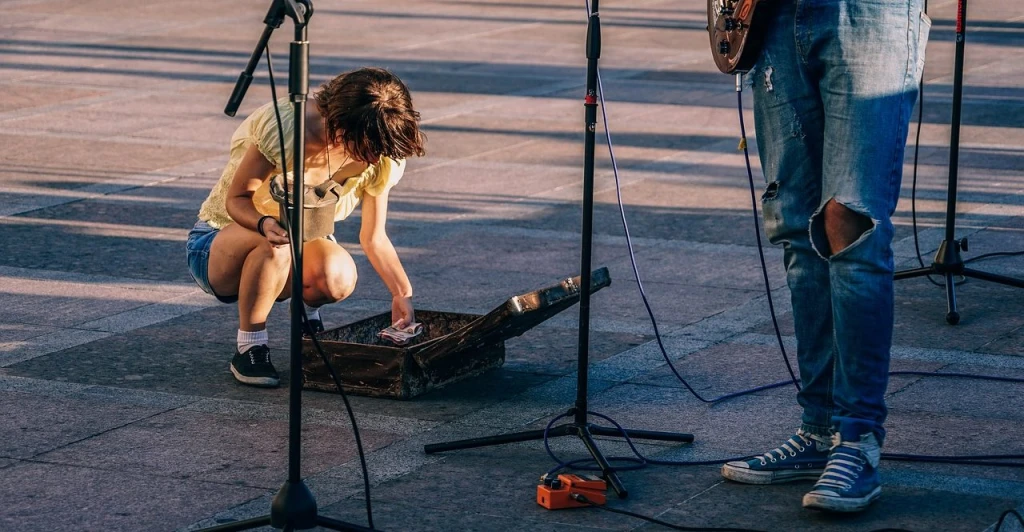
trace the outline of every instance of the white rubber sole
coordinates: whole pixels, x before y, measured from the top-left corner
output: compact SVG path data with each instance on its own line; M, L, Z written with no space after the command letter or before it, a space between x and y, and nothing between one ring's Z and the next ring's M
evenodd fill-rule
M271 388L279 387L279 379L268 377L250 377L240 374L232 364L230 367L231 372L237 381L244 384L256 387Z
M792 470L762 471L757 471L741 467L732 466L727 463L722 466L721 474L725 478L732 481L747 484L766 485L806 480L817 480L824 473L824 468L818 469Z
M865 509L875 500L881 495L881 486L874 489L871 493L861 498L843 498L817 494L813 492L806 494L803 499L803 507L806 508L833 512L848 513L859 512Z

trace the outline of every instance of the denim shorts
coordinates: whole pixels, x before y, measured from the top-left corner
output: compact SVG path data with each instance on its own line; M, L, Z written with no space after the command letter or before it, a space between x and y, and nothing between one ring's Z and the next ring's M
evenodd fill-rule
M208 273L209 257L210 251L213 241L219 230L212 227L205 221L199 220L188 234L186 245L189 272L196 284L205 292L216 297L220 301L226 303L233 303L238 300L238 296L219 296L214 292L209 283Z

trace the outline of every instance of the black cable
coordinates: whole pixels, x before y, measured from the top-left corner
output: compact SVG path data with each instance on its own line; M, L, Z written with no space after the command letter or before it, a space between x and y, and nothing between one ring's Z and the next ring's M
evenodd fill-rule
M307 331L318 353L328 370L341 396L351 423L362 472L368 528L374 529L369 476L361 437L353 409L336 372L323 350L314 332L310 326L301 294L292 294L292 305L300 305L303 329ZM290 204L283 125L277 101L276 85L274 80L272 62L269 43L265 48L271 93L279 137L282 173L284 183L286 212L292 208ZM298 262L294 246L289 244L293 268ZM293 228L290 223L286 224L290 242L294 242ZM300 375L292 375L292 379L303 377ZM293 152L293 159L298 154Z
M608 512L627 516L639 519L671 529L690 532L764 532L764 531L756 529L721 527L690 527L672 524L662 520L636 513L618 509L606 507L602 505L596 504L588 499L585 495L578 493L570 493L570 498L578 502L589 505L587 507L596 508Z
M1010 509L1003 512L998 520L995 528L995 532L1001 532L1004 521L1008 515L1013 515L1022 526L1024 526L1024 517L1018 512L1014 509Z
M979 255L963 261L965 265L966 264L977 261L984 260L997 257L1002 257L1019 256L1024 255L1024 251L1017 251L1015 252L995 252Z
M737 85L736 89L738 106L739 119L741 130L741 146L745 156L749 187L752 204L756 240L769 308L777 340L788 371L794 385L798 391L801 389L790 362L785 349L773 302L761 237L761 233L757 213L757 203L752 170L750 163L749 151L743 114L742 93L742 75L737 74Z
M916 199L918 176L920 143L923 120L924 94L924 81L923 76L919 83L919 94L917 123L915 139L912 176L911 199L912 227L916 258L921 268L925 267L920 248L917 218ZM945 282L940 283L932 278L931 275L925 275L929 282L936 286L943 287ZM966 282L966 278L961 279L963 280L955 282L954 287ZM925 13L928 9L925 5Z

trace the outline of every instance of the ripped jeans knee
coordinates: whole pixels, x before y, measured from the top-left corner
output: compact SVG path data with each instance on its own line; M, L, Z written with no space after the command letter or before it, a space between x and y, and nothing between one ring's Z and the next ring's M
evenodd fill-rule
M812 246L823 259L836 258L851 251L869 239L879 225L879 220L873 219L864 207L853 202L843 202L834 197L823 203L811 218L809 231Z

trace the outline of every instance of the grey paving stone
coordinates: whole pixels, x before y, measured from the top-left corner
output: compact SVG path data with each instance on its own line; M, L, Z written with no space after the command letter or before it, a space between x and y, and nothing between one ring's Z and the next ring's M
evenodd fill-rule
M506 358L504 369L532 373L562 375L576 370L578 358L579 336L578 330L549 327L538 327L516 338L506 341ZM652 336L627 333L615 333L596 331L590 331L588 335L588 356L590 361L595 363L652 340Z
M14 85L10 87L7 95L0 107L0 113L7 113L13 111L20 111L42 107L50 104L54 101L68 101L100 95L102 91L83 89L77 89L69 87L51 87L41 86L31 87Z
M0 327L0 342L18 342L42 335L56 332L58 329L51 327L14 323L6 323Z
M160 477L128 471L113 471L76 466L23 462L4 469L5 481L0 491L6 503L0 521L4 528L31 531L47 531L65 528L119 530L169 530L189 523L194 515L211 512L220 506L238 504L261 494L265 490L248 487Z
M445 195L454 199L466 198L477 201L485 208L495 203L508 203L525 202L523 196L529 196L574 183L580 180L577 170L571 169L469 161L459 161L450 165L425 168L403 179L403 190L410 191L436 192L443 190ZM492 186L496 181L503 184L500 190L494 190Z
M349 397L356 410L378 414L395 415L430 421L454 421L485 408L497 408L526 390L549 381L551 376L498 369L467 380L461 381L406 401L360 397ZM311 392L304 396L305 404L327 410L337 410L342 408L340 399L336 394ZM501 417L483 420L493 426L502 424Z
M636 266L643 282L658 282L726 288L735 288L764 291L764 280L757 248L753 246L735 247L731 249L708 249L697 244L688 243L680 249L660 249L652 247L638 246L634 249ZM766 250L765 264L768 269L770 286L774 288L785 286L785 274L780 252L773 247ZM630 259L627 255L612 263L612 267L626 275L631 279L636 279Z
M542 273L564 278L577 275L580 269L581 242L578 233L564 232L556 236L550 236L545 232L513 234L489 231L484 228L462 226L431 242L417 258L417 262L426 262L436 267L464 267L499 271ZM596 242L592 249L592 264L595 269L601 265L618 264L629 254L625 246L615 243ZM624 275L625 268L616 268L616 274ZM619 280L618 275L612 278L613 285Z
M1002 419L980 418L952 413L936 413L907 411L896 407L886 422L887 434L884 452L896 454L943 456L1012 455L1023 455L1024 448L1016 436L1015 421ZM1019 468L1002 466L941 464L900 460L886 460L885 467L886 476L913 472L928 475L947 475L953 477L942 482L949 490L953 484L964 483L963 491L978 493L997 493L1006 488L1000 488L998 482L992 482L990 487L985 485L985 481L1008 481L1020 484L1024 479ZM1016 490L1024 489L1024 485L1017 485Z
M986 352L998 353L1002 354L1020 356L1024 353L1024 326L996 339L984 347Z
M957 287L957 305L962 318L958 326L950 326L945 322L946 308L946 296L943 288L933 285L923 277L896 281L895 304L896 314L894 332L894 345L1012 354L1020 354L1020 348L1011 341L1015 333L1022 325L1021 312L1018 308L1022 300L1013 296L1013 288L992 284L976 279ZM792 335L792 314L780 315L780 324L784 335ZM775 334L768 322L752 329L763 334ZM998 306L990 305L991 301L1000 301Z
M29 216L8 218L6 223L10 236L3 241L2 265L26 268L59 269L81 273L121 275L144 279L186 281L190 279L185 268L184 238L194 221L194 214L175 209L158 209L148 206L117 206L87 202L78 202L33 212ZM152 257L175 257L176 260L151 261ZM51 242L53 246L43 247L33 244L40 241ZM125 224L130 227L120 227L105 224ZM130 228L137 223L141 228Z
M54 397L40 397L34 394L0 391L0 420L5 436L0 447L0 455L9 458L27 459L77 441L93 437L104 432L158 413L167 408L141 408L136 405L111 405L101 401L76 398L71 400Z
M673 283L644 282L644 289L649 303L660 327L665 330L670 327L696 323L707 317L739 306L753 299L758 295L755 291L703 286L689 286ZM623 321L642 325L645 333L650 331L650 319L637 286L631 281L618 281L592 297L592 320ZM612 276L624 277L624 267L612 272Z
M90 283L18 278L17 272L12 275L0 277L5 284L10 284L7 297L8 304L0 311L0 318L9 323L11 328L19 330L21 339L44 335L62 335L61 327L82 326L86 328L99 329L84 324L136 309L140 309L174 297L174 293L129 288L111 283Z
M244 399L252 397L274 397L282 401L286 399L285 389L267 390L255 390L236 384L228 369L233 348L215 344L201 344L187 338L156 343L148 336L116 335L105 339L15 364L9 368L9 374L51 380L63 379L72 382L139 388L177 394ZM288 377L287 364L278 364L283 379Z
M87 466L112 471L130 471L155 477L166 477L271 489L278 487L287 477L288 421L258 420L182 411L175 411L147 418L120 428L39 456L44 462ZM303 474L313 474L335 465L357 459L356 446L350 432L336 427L308 425L303 429L302 452ZM367 452L395 441L395 436L371 430L360 430L362 441ZM118 453L110 453L109 449L119 449Z
M785 363L777 346L757 346L723 343L680 357L676 353L668 352L673 364L681 376L704 398L710 400L732 393L756 387L789 380L790 376L786 369ZM682 389L683 385L666 365L632 379L632 383ZM795 402L795 389L791 384L770 391L758 392L763 395L787 397ZM798 374L795 352L787 351L793 370Z
M498 516L497 512L487 507L471 508L460 508L454 504L449 508L436 508L426 507L413 500L404 499L396 502L373 503L374 526L383 530L390 529L396 530L415 525L415 529L424 532L441 532L451 530L454 523L458 523L459 530L486 532L496 530L512 530L521 529L558 531L565 529L566 524L542 519L532 519L522 516ZM320 514L349 523L366 526L366 515L365 504L360 500L348 500L322 508ZM592 526L574 523L572 529L585 531L614 529L614 527ZM317 528L313 530L327 530Z
M977 419L992 418L1019 421L1024 413L1021 408L1020 398L1022 383L997 382L973 379L960 379L925 377L889 399L889 403L895 408L952 415L963 415L968 414ZM976 374L1024 379L1024 371L1008 369L995 369L957 364L945 367L941 372Z
M811 485L807 483L786 484L766 487L724 483L663 514L659 518L671 523L689 526L739 527L763 530L872 530L882 528L900 528L914 530L943 530L956 531L981 530L999 514L994 508L1008 507L1013 501L992 497L965 497L960 494L896 487L883 487L883 495L870 509L860 514L838 516L801 509L801 498ZM655 530L654 526L645 526L640 530Z
M51 151L36 149L39 139L3 133L0 138L10 159L0 172L0 176L5 183L50 184L56 188L75 188L83 185L170 166L188 161L219 155L223 150L210 151L154 146L144 146L107 141L62 139L61 144L61 157L55 160ZM122 156L128 151L132 152L132 157Z
M647 207L631 206L626 210L631 236L636 237L736 244L745 245L751 241L751 216L743 211L704 209L683 210L666 207ZM582 209L577 205L560 205L548 207L526 218L514 222L517 226L540 229L555 227L563 228L578 227ZM595 205L594 220L595 235L622 235L620 212L612 192Z

